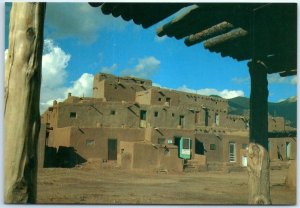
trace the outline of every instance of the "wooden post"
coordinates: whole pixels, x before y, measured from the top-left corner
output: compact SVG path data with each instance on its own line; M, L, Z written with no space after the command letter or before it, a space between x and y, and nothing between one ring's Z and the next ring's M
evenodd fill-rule
M5 95L4 116L5 126L4 173L4 199L5 203L35 203L36 197L37 163L36 150L40 124L40 116L39 107L41 79L42 52L43 48L43 34L44 18L46 3L13 3L10 15L10 21L9 42L8 57L5 68Z
M248 204L271 204L270 189L270 165L268 149L268 91L267 72L267 68L262 62L258 61L253 61L248 63L251 80L250 110L250 141L248 155L249 193Z

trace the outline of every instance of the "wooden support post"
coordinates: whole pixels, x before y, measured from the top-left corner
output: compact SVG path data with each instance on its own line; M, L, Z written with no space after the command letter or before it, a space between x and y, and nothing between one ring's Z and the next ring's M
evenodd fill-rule
M268 91L267 72L267 68L262 62L258 61L253 61L248 63L251 80L250 110L250 140L248 156L249 189L249 193L248 204L271 204L270 189L270 165L268 149Z
M5 124L4 183L4 199L5 203L35 203L36 197L37 163L36 152L40 123L39 103L40 99L41 73L43 42L43 34L44 18L46 3L13 3L10 15L10 22L9 41L8 58L5 67L5 95L4 118Z

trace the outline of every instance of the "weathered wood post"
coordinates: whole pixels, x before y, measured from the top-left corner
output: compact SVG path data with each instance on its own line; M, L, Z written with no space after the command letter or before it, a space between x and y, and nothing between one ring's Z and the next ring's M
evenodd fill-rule
M250 108L250 141L248 155L248 162L249 184L249 195L248 204L271 204L270 189L270 165L268 149L268 92L267 69L263 62L257 61L253 61L248 63L251 80Z
M43 34L44 18L46 3L13 3L10 15L9 43L8 58L5 67L5 94L4 117L5 126L4 173L4 199L5 203L35 203L36 197L36 185L37 175L36 152L40 123L39 103L40 99L41 73L43 42Z

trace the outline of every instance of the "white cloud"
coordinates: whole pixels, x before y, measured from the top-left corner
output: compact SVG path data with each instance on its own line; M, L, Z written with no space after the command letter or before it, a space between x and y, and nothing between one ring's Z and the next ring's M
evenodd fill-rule
M98 37L99 31L104 28L112 30L122 30L128 23L120 18L115 18L110 15L105 15L97 8L93 8L86 2L83 3L47 3L46 17L45 19L46 23L45 25L49 26L50 30L52 33L52 37L59 38L72 37L76 37L83 41L87 43L92 43L96 41Z
M154 57L153 56L149 56L142 59L139 59L138 63L134 68L130 69L125 69L120 72L121 76L132 76L142 78L149 78L153 75L158 72L160 65L160 61Z
M244 92L241 90L231 90L225 89L220 91L216 89L210 88L199 89L197 90L188 88L186 85L180 86L182 87L177 88L177 90L186 92L199 94L202 95L208 95L206 96L213 95L217 95L223 97L221 98L229 99L240 96L244 96Z
M111 74L117 69L118 65L116 64L111 65L113 66L107 67L102 67L100 71L104 73L108 73Z
M268 75L268 82L271 84L289 84L296 85L297 83L297 76L287 77L281 77L277 72L276 74L272 74Z
M52 106L53 100L62 101L67 97L68 92L70 92L76 96L91 96L92 92L93 75L85 73L78 79L72 82L72 86L65 86L68 75L66 69L71 58L71 55L66 53L59 46L55 45L53 41L47 38L44 42L44 53L42 59L42 75L41 96L40 107L42 113L47 107Z
M72 93L72 95L82 97L80 96L91 97L92 95L93 82L94 76L91 74L85 73L83 74L82 74L80 78L77 80L73 82L73 86L69 87L66 91Z
M65 70L71 57L71 55L70 54L66 54L62 49L55 45L53 41L47 38L44 42L44 53L42 59L42 65L43 69L42 74L42 87L53 88L64 84L67 74L66 70Z

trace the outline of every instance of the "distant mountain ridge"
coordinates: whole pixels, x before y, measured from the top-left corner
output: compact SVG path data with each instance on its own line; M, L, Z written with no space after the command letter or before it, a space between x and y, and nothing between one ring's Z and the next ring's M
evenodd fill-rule
M292 97L287 99L283 101L277 103L269 102L268 105L269 114L274 117L277 116L284 117L287 123L290 122L290 124L289 125L296 128L297 126L297 100L296 95ZM245 97L234 97L236 98L228 99L229 110L229 114L242 115L249 115L249 107L250 99Z

